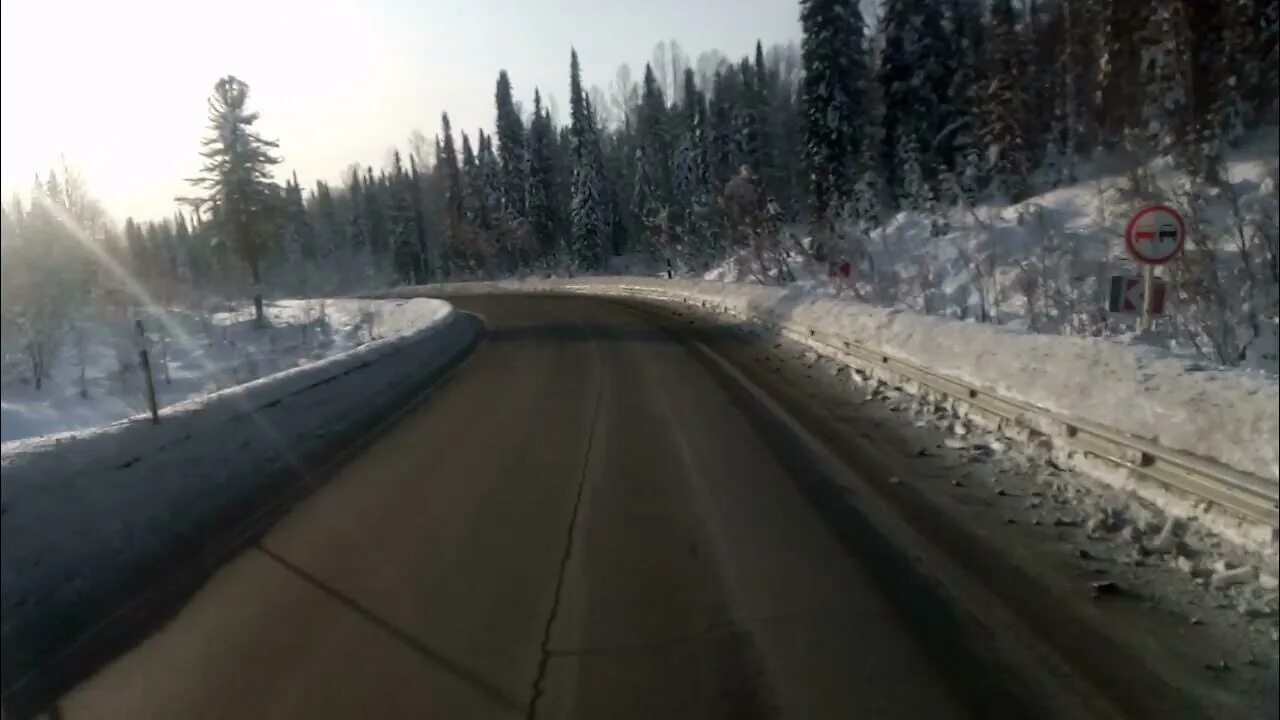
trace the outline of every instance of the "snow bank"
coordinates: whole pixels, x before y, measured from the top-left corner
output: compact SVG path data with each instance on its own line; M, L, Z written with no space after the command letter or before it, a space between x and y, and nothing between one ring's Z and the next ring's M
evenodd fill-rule
M255 327L252 307L204 313L183 309L168 309L141 316L148 334L159 406L166 407L350 350L376 338L401 334L429 319L421 307L349 299L275 300L265 304L266 327ZM145 412L133 322L100 322L82 325L83 354L70 347L55 355L41 391L31 387L25 367L6 367L0 406L0 438L7 442L36 436L91 429ZM85 364L85 378L81 381L79 361Z
M826 251L851 261L851 279L834 281L826 264L812 261L813 230L802 223L782 226L765 269L750 248L736 249L713 266L696 271L704 280L804 285L814 292L853 294L876 305L962 319L981 318L1042 334L1123 337L1136 332L1136 314L1106 311L1111 276L1140 277L1143 269L1128 256L1122 241L1127 222L1139 208L1157 201L1180 209L1191 232L1184 257L1156 271L1168 283L1167 306L1143 341L1194 359L1205 357L1280 374L1279 338L1275 314L1280 291L1266 260L1279 232L1280 132L1270 126L1227 154L1220 187L1209 187L1186 176L1171 157L1163 156L1134 169L1117 157L1101 157L1077 171L1080 181L1057 187L1014 204L985 202L975 206L941 206L928 211L904 210L866 227L853 220L842 223ZM620 275L658 275L654 272L616 272Z
M873 348L939 374L991 390L994 394L1151 440L1163 446L1211 459L1252 475L1280 483L1280 385L1274 377L1261 372L1213 367L1178 357L1156 348L1101 339L1035 334L990 324L960 321L821 296L797 287L641 278L588 278L580 279L446 285L426 289L442 295L500 291L566 291L602 295L635 295L699 303L744 320L780 325L806 333L811 330Z
M465 353L478 333L479 322L439 300L418 299L384 303L381 317L397 334L307 365L165 409L157 426L140 417L94 430L4 444L0 494L3 510L0 549L0 607L5 618L0 633L6 688L19 671L71 639L129 597L138 577L185 545L203 540L208 528L252 511L262 493L300 476L335 448L351 441L399 407Z

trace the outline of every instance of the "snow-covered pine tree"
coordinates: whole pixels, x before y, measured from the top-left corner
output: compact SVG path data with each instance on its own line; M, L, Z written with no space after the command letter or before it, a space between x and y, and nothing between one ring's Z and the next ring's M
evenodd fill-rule
M710 176L707 159L707 112L705 99L696 86L694 70L686 69L683 82L684 90L681 108L685 118L685 129L676 152L674 181L676 196L684 200L684 213L680 219L682 241L686 254L709 260L714 253L720 249L714 214L716 208L710 184Z
M714 187L721 188L735 176L741 164L734 120L741 93L740 73L731 68L723 72L718 70L714 73L708 111L708 130L709 168Z
M761 42L757 40L753 65L752 91L749 97L753 106L752 114L755 120L755 156L751 161L770 197L777 199L784 195L785 176L782 172L779 164L778 129L776 125L775 98L780 80L777 69L768 64Z
M670 168L672 156L672 137L665 96L651 66L646 65L640 104L637 115L637 129L638 139L648 166L646 170L652 182L652 203L664 212L671 202L671 183Z
M1114 147L1125 141L1128 131L1141 128L1141 113L1145 103L1146 90L1141 81L1142 45L1138 40L1143 36L1151 5L1128 0L1096 0L1101 28L1098 87L1098 108L1101 139L1108 147Z
M1026 131L1028 126L1023 57L1016 16L1011 0L993 0L989 10L989 36L986 45L986 72L988 80L983 100L983 140L993 187L997 192L1014 201L1021 200L1028 192L1030 173L1030 157Z
M343 230L329 183L318 179L308 208L316 239L317 256L323 261L330 263L343 235Z
M866 61L863 50L864 24L857 0L801 0L803 86L802 110L804 119L805 155L810 180L809 197L814 218L825 218L850 196L853 184L853 166L863 143L860 130L863 111L862 90Z
M761 164L766 153L763 128L765 121L762 115L764 89L760 87L756 69L747 57L743 57L740 61L737 69L741 84L742 95L734 110L733 124L736 154L743 164L751 168L753 174L762 181Z
M939 160L944 162L952 179L980 169L980 141L983 70L983 30L981 4L976 0L952 0L945 8L942 22L947 45L943 52L944 75L950 79L940 111L940 129L935 154ZM977 178L971 178L971 182L977 183Z
M285 263L283 269L290 292L306 294L312 290L309 276L316 260L314 231L307 214L297 177L295 172L291 179L286 181L284 193L284 205L282 223L282 245Z
M416 233L415 239L418 255L417 282L424 283L430 281L433 271L437 267L439 254L438 242L440 227L431 221L439 215L438 193L432 192L431 180L430 176L419 171L418 165L420 154L415 152L410 158L409 189Z
M199 265L199 261L192 243L192 237L184 214L179 211L174 214L174 241L175 252L178 262L177 274L180 281L197 289L202 281Z
M281 162L272 152L277 143L265 139L252 129L259 113L247 111L248 85L234 76L227 76L217 82L209 102L209 126L211 134L202 141L204 165L199 176L191 180L192 184L206 192L202 203L216 209L211 218L249 269L252 281L256 323L260 326L265 324L261 283L261 266L266 236L273 224L272 216L274 188L269 167Z
M1067 79L1061 68L1067 42L1065 8L1063 2L1031 2L1027 5L1025 21L1020 31L1023 38L1024 95L1027 99L1027 126L1024 132L1028 145L1029 164L1032 170L1033 184L1038 187L1056 187L1066 179L1068 162L1065 156L1067 117L1070 112Z
M636 148L634 165L635 173L633 181L632 210L638 224L637 229L643 242L642 247L647 251L656 255L662 251L661 242L660 221L665 222L668 209L660 200L651 160L648 155L646 145L642 143Z
M480 201L484 209L482 215L484 220L481 226L486 232L486 241L491 250L490 259L494 265L490 270L502 274L514 272L519 264L519 247L513 241L510 225L512 218L504 206L503 176L498 156L493 146L494 137L478 129L477 158L477 174Z
M372 167L366 167L364 186L365 216L367 223L369 249L375 264L373 269L375 273L389 255L390 248L387 213L388 199L386 189L385 176L378 177L374 175Z
M536 241L542 259L553 258L557 250L560 222L555 202L556 190L556 166L554 154L557 150L555 134L549 114L543 109L540 92L535 88L533 116L529 128L526 175L527 181L525 213Z
M443 193L444 233L445 248L441 259L445 266L442 270L449 275L454 260L460 257L459 253L464 253L464 242L463 235L466 218L464 210L466 204L462 171L455 145L448 113L444 112L441 117L441 137L438 141L439 150L435 170L440 179L439 183Z
M414 197L415 191L409 173L405 172L400 154L397 149L393 154L391 171L387 186L388 202L387 208L388 224L388 235L393 269L399 280L411 284L418 284L426 281L426 267L425 248L420 246L420 235Z
M1142 33L1134 39L1141 47L1139 77L1146 91L1141 116L1146 143L1157 155L1183 149L1190 138L1192 127L1191 111L1190 34L1182 0L1156 0L1149 7L1146 27Z
M900 153L912 148L923 182L932 185L938 168L949 167L953 161L948 126L957 119L947 113L953 58L948 56L950 42L944 34L943 17L938 3L927 0L890 0L883 5L881 22L884 46L877 75L885 105L883 120L882 151L888 186L900 195L908 194L905 178L900 172L907 160ZM908 142L903 139L911 135L915 140Z
M365 190L359 165L352 165L347 182L346 194L348 202L348 213L349 217L346 234L347 255L352 257L369 251L369 223L366 213Z
M504 211L514 216L523 217L526 203L524 194L527 190L525 132L524 124L513 100L511 83L506 69L500 71L496 85L495 99L496 103L496 134L498 143L497 156L499 163L502 207Z
M570 84L571 134L573 165L571 206L570 261L578 270L593 270L601 267L603 260L603 248L608 228L605 212L600 161L600 147L589 99L585 96L581 84L579 61L575 49L571 53Z
M1062 134L1063 178L1067 183L1076 182L1076 165L1081 157L1087 157L1098 143L1097 111L1096 106L1098 91L1096 69L1099 63L1100 40L1102 36L1101 16L1095 0L1061 0L1060 6L1063 40L1055 71L1062 79Z

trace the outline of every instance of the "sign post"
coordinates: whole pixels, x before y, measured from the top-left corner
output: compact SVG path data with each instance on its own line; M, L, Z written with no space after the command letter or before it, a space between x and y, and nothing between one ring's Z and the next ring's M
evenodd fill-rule
M1125 232L1126 249L1133 258L1144 266L1142 311L1138 323L1139 333L1151 329L1156 266L1165 264L1175 258L1183 249L1186 237L1185 222L1178 212L1168 206L1154 205L1139 210L1130 221Z
M1155 265L1146 264L1143 270L1143 296L1142 311L1140 317L1138 331L1144 332L1152 327L1152 305L1154 293Z

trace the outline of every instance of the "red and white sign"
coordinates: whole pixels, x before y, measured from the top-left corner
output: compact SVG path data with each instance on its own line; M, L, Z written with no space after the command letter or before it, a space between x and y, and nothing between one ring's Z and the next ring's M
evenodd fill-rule
M1167 263L1181 253L1185 243L1186 229L1184 221L1178 212L1165 205L1148 206L1136 213L1127 226L1125 233L1126 248L1131 256L1140 263L1151 265L1159 265Z
M1117 313L1138 313L1143 311L1143 289L1144 283L1142 278L1121 276L1112 276L1109 298L1109 311ZM1154 279L1151 313L1160 315L1163 311L1166 291L1164 281Z

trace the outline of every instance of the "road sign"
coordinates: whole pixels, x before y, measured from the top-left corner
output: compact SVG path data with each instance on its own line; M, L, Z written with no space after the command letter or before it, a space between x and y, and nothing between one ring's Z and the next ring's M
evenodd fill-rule
M1185 223L1179 213L1167 206L1157 205L1144 208L1136 213L1130 221L1125 232L1125 240L1126 248L1131 256L1140 263L1151 265L1165 264L1177 256L1182 250L1185 243L1186 233Z
M1180 214L1168 206L1156 205L1140 209L1130 221L1125 232L1125 245L1130 255L1144 266L1142 297L1144 301L1137 329L1141 332L1151 329L1153 311L1151 306L1155 298L1155 268L1170 261L1182 252L1186 237L1186 226Z
M1116 313L1140 313L1143 309L1144 294L1143 290L1144 282L1142 278L1123 276L1111 276L1109 303L1109 311ZM1163 310L1166 290L1164 281L1157 279L1154 283L1153 295L1150 310L1151 314L1161 314Z

